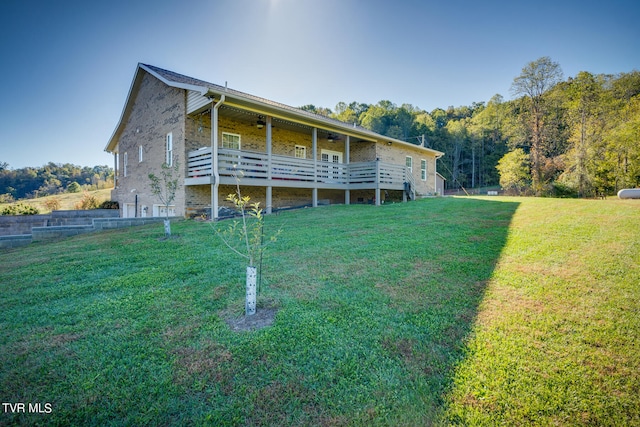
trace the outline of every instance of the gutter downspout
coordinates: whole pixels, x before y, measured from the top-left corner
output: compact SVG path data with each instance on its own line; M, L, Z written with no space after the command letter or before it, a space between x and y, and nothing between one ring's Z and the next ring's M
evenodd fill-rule
M212 173L214 182L212 186L211 199L211 219L215 221L218 219L218 200L219 176L218 153L218 110L225 100L225 95L223 94L218 102L214 104L214 100L212 96L212 134L211 138L212 160Z

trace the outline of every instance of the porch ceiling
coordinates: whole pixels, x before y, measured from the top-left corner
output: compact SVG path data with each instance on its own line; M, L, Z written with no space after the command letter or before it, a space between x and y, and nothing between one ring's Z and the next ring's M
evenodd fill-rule
M237 108L223 104L220 108L219 113L221 117L227 118L232 120L250 125L255 125L260 116L264 121L267 114L260 114L255 112ZM274 117L272 120L272 127L310 135L312 134L312 126L297 123ZM318 128L318 138L323 139L328 138L329 134L338 135L341 141L344 141L345 135L336 131L332 132L324 129ZM366 139L351 136L351 143L364 142ZM197 114L210 114L210 109L203 111Z

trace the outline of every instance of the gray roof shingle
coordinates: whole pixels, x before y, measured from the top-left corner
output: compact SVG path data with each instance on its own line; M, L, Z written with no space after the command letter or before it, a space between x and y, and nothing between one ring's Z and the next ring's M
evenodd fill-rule
M328 117L280 103L271 100L246 93L208 82L154 66L146 64L140 64L153 71L167 80L175 83L201 87L204 89L209 89L213 91L235 95L247 99L289 111L296 114L338 125L351 127L359 131L373 134L372 130L356 125L347 123Z

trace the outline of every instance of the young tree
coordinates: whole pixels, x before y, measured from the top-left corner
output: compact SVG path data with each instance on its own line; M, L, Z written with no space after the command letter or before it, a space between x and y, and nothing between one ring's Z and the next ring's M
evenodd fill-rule
M236 171L234 175L236 180L236 192L229 194L226 200L232 203L241 216L241 221L236 220L229 222L226 230L221 231L216 228L215 230L229 249L238 255L246 259L248 264L246 268L245 315L249 316L255 314L256 310L257 286L257 262L261 260L267 244L275 241L280 231L269 238L265 245L263 232L264 228L264 221L263 210L259 207L259 202L251 203L249 196L242 196L240 188L240 179L243 171Z
M559 64L553 61L548 57L542 57L537 60L529 63L523 68L521 74L513 80L511 91L515 96L524 96L529 102L530 116L529 121L530 139L529 143L531 156L533 187L537 194L541 193L543 185L543 175L542 170L544 162L544 116L547 111L543 95L550 89L562 80L563 74Z
M508 191L514 191L519 195L527 187L531 177L530 172L530 156L525 153L523 149L519 148L504 155L499 161L496 167L500 175L500 183L501 187Z
M160 178L151 172L148 176L151 182L151 188L152 194L158 198L165 208L165 216L164 224L165 236L167 237L171 236L171 230L169 216L169 208L175 199L179 183L179 165L177 161L174 161L172 167L166 163L161 164Z

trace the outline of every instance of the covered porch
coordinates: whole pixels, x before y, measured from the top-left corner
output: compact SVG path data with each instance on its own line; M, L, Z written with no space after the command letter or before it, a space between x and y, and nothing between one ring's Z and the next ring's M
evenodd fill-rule
M378 135L365 130L311 114L307 117L290 116L289 111L269 108L258 111L223 95L218 99L210 98L209 103L198 102L188 109L190 117L188 124L191 137L186 145L184 177L184 185L196 190L195 186L211 186L211 209L213 218L217 217L220 186L235 185L238 177L242 186L265 188L265 212L270 214L273 204L273 189L311 189L311 206L318 206L318 191L344 191L344 203L350 204L350 191L358 202L363 191L369 192L368 200L378 205L382 202L381 191L393 190L401 193L403 201L416 197L415 179L410 168L394 161L380 160ZM385 140L385 148L390 148L392 143Z
M399 190L403 192L403 201L415 197L415 185L412 174L405 167L377 160L368 162L338 163L308 159L250 151L218 148L217 153L217 173L220 185L235 185L237 176L242 186L258 186L267 188L267 214L270 210L270 189L274 187L303 188L313 189L313 206L317 206L317 189L345 190L345 203L349 203L349 190L375 190L375 204L380 204L380 190ZM184 182L186 186L215 184L212 147L205 147L189 152L186 167L186 177Z

